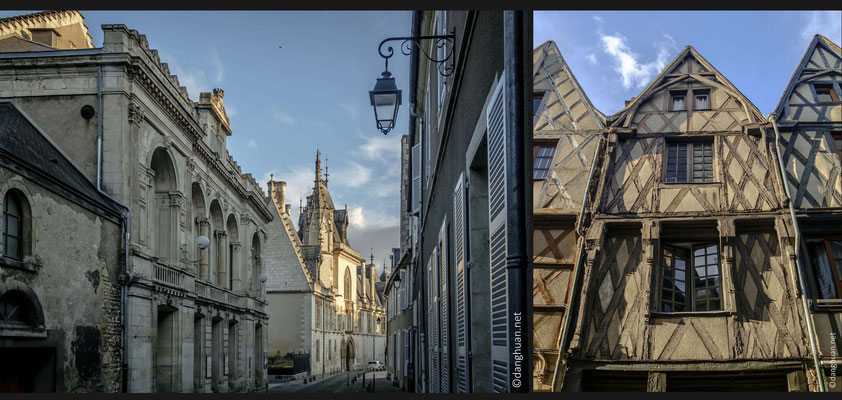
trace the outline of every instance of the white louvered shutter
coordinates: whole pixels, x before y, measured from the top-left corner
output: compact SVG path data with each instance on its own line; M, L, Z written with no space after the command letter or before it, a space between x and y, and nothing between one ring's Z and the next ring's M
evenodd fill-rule
M421 144L417 144L412 147L411 154L412 177L411 196L411 212L416 215L419 214L421 202L421 167L422 163Z
M440 262L439 261L440 313L439 317L441 337L440 339L441 347L441 381L440 385L442 393L448 393L451 391L450 356L450 341L449 282L449 276L448 247L449 243L448 236L447 221L446 218L442 225L439 236Z
M404 310L407 306L407 290L406 283L407 285L406 273L406 269L401 269L400 272L401 285L399 289L400 306L399 310Z
M468 355L468 343L470 324L468 314L468 297L467 272L465 268L467 251L466 245L467 241L466 233L465 202L464 172L460 175L453 193L454 237L455 274L456 320L456 393L470 393L470 371Z
M430 393L439 393L439 378L438 355L439 350L438 341L438 310L437 287L437 281L436 277L437 273L436 252L434 248L428 261L427 269L428 279L428 339L429 375Z
M494 392L509 392L509 381L510 367L509 363L508 298L507 288L508 284L506 264L507 253L506 198L506 163L505 118L504 106L505 102L504 80L502 76L493 95L487 111L488 186L489 216L489 236L490 304L491 312L490 319L491 337L492 387Z

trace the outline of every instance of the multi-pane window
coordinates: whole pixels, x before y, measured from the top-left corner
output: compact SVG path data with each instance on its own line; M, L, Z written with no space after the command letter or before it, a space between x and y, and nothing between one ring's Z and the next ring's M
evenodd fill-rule
M721 282L718 244L701 244L686 246L664 246L662 262L661 312L714 311L722 309Z
M3 245L3 255L7 257L20 260L22 257L22 248L21 244L22 234L22 209L20 201L14 194L10 192L5 197L3 203L3 229L2 233Z
M813 274L813 278L818 299L840 299L842 291L842 242L839 238L827 239L807 240L806 243L810 266Z
M694 142L692 143L667 143L666 183L700 183L713 182L713 142Z
M814 86L817 97L817 100L821 103L828 103L837 102L838 98L831 84L815 84Z
M549 171L555 150L555 145L549 144L551 145L538 145L534 146L533 177L534 180L540 180L545 179Z

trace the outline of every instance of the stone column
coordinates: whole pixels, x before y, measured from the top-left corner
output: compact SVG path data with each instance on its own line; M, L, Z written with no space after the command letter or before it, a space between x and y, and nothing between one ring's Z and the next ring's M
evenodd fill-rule
M199 270L200 279L206 281L209 279L209 272L208 268L211 255L209 249L201 250L205 252L204 256L201 259L199 265ZM209 231L210 227L208 218L204 217L197 217L197 222L199 226L199 235L209 237L210 235Z
M165 248L166 252L165 256L170 263L175 263L175 261L180 259L178 252L179 246L180 208L183 196L180 192L175 191L171 191L167 194L169 195L168 214L169 218L168 221L170 225L166 227L168 234L169 232L168 242Z
M241 291L241 272L239 267L240 265L240 258L241 242L231 242L231 265L229 266L231 277L231 283L229 289L233 291Z
M227 274L226 276L227 268L227 233L223 230L215 231L215 235L217 246L217 285L221 287L227 287Z

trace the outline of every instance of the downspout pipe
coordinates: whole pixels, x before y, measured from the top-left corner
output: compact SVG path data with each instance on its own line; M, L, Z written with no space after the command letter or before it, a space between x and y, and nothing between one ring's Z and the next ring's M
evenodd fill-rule
M794 246L796 266L799 278L798 281L801 300L805 315L813 360L818 382L820 392L827 392L824 376L819 359L817 342L815 328L811 313L806 296L805 283L805 276L801 259L798 255L801 244L801 235L799 225L795 213L788 184L786 181L786 170L782 159L780 147L780 134L776 122L776 114L771 114L766 118L771 123L775 133L775 145L777 158L787 202L794 229Z
M561 388L559 384L563 378L559 374L564 352L566 352L566 344L572 324L573 319L572 314L576 307L575 304L581 291L577 289L580 283L579 281L583 267L585 248L585 234L582 229L582 225L587 202L589 201L590 188L597 162L597 157L605 137L601 134L599 140L595 149L589 173L585 194L577 221L576 228L576 232L579 237L579 246L575 271L574 269L573 283L570 301L568 307L565 311L565 324L560 336L559 345L559 354L557 358L552 380L551 387L552 392L560 391Z
M423 202L423 189L427 183L424 181L426 164L424 159L425 122L423 116L417 113L415 109L416 105L415 101L417 90L419 56L416 50L410 57L410 105L409 109L410 117L420 121L420 136L418 141L421 146L421 169L420 173L421 181L421 193L418 194L422 204L419 208L418 223L418 232L422 232L424 211ZM423 235L418 236L418 256L416 268L417 277L416 281L422 285L416 285L420 293L420 306L419 315L426 315L427 305L426 290L428 283L426 279L425 269L423 261ZM428 379L428 357L424 356L419 359L414 359L415 366L414 371L418 379L414 379L416 387L420 382L423 386L424 391L429 391ZM416 354L427 354L429 350L427 345L428 341L426 333L426 319L418 323L418 341L421 348L416 350ZM412 36L420 36L420 26L424 11L413 11ZM415 144L415 127L414 122L410 121L409 137L410 145ZM410 191L409 201L411 202L412 196ZM411 203L407 210L412 210ZM410 181L410 189L413 186ZM423 349L428 351L417 351ZM409 164L412 165L412 159Z
M424 182L426 169L424 157L425 135L424 129L425 129L424 117L415 112L415 103L412 103L410 109L410 116L419 120L421 128L420 136L421 140L421 163L421 193L418 193L423 205L419 207L418 226L419 232L423 231L424 224L423 213L424 215L423 198L423 192L426 182ZM423 234L419 234L418 241L418 262L417 269L420 273L422 285L420 286L421 308L419 315L426 315L427 305L428 300L426 295L428 283L426 279L425 269L423 261ZM426 328L425 321L419 323L419 333L423 348L427 350L425 354L429 352L428 343L428 338L426 334ZM428 362L428 357L423 357L423 360L415 360L420 364L424 366L423 370L424 384L425 392L429 387L427 382L429 369Z
M524 154L525 144L524 125L523 33L523 12L506 10L503 15L504 35L504 52L505 100L506 146L505 159L506 169L515 172L506 174L506 190L507 206L506 221L507 251L506 264L508 284L510 350L509 359L509 371L510 393L531 392L531 373L519 374L515 372L517 364L523 364L520 370L529 372L531 365L528 361L530 352L527 346L528 340L521 340L519 348L515 338L524 338L532 332L524 332L528 326L527 304L526 275L528 265L526 243L526 184ZM514 384L519 380L520 385Z
M131 213L129 208L118 200L103 190L101 186L103 122L102 73L102 66L98 64L97 69L97 169L96 188L98 192L118 205L126 211L122 216L124 231L124 249L125 253L124 270L127 279L122 288L121 293L122 341L121 345L122 365L122 391L127 393L128 389L128 356L127 352L128 334L128 287L134 278L130 271L130 254L129 247L131 227Z

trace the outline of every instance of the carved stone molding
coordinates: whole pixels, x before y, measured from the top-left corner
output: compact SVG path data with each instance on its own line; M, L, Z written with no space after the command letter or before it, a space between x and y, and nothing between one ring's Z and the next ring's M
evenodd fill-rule
M136 102L129 102L129 115L128 117L130 122L138 126L145 120L146 116L146 111L140 103Z

